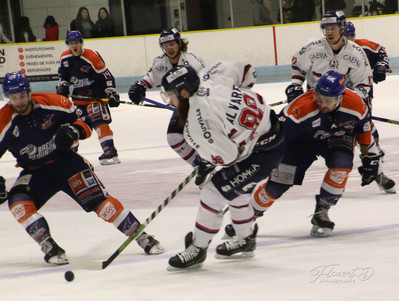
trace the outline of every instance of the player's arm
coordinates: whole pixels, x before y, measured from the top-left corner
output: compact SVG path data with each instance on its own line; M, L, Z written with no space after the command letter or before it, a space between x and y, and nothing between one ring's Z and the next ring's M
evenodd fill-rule
M373 70L373 79L374 83L378 84L380 82L385 80L386 78L386 73L388 72L392 72L389 65L389 58L386 51L385 47L380 45L378 49L378 60Z
M291 80L291 84L286 88L285 93L287 97L287 103L289 103L304 93L302 86L306 78L307 73L306 68L305 61L307 58L305 54L297 51L292 58L291 68L292 70Z

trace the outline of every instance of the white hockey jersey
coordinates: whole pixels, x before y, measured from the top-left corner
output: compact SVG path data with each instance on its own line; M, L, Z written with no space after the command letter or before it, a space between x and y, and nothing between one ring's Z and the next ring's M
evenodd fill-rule
M164 54L154 57L153 63L151 67L148 71L146 75L142 79L145 83L150 89L161 85L162 78L165 73L169 70L173 68L172 64L170 62L169 58ZM205 67L205 63L201 58L190 52L181 52L181 54L177 65L191 66L193 68L197 71Z
M184 130L184 136L186 140L199 154L202 158L216 165L223 166L231 165L248 157L251 153L259 137L270 130L271 126L270 117L270 109L260 95L250 89L254 85L256 76L254 68L248 64L236 62L218 62L199 71L200 85L198 90L189 100L190 107L186 124Z
M361 47L353 42L344 38L345 44L338 54L334 54L325 37L308 42L292 56L292 74L291 83L302 85L306 78L308 89L313 88L315 84L322 75L329 70L333 70L346 75L347 83L347 87L355 91L360 97L365 98L372 95L372 73L368 59Z

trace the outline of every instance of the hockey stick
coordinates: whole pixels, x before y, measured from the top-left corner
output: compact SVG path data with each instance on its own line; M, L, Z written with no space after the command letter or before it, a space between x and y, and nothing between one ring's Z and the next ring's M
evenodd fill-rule
M149 104L141 104L142 106L153 107L161 108L166 109L173 111L176 109L168 105L146 98L142 98L142 100L151 103ZM108 99L106 98L95 97L79 95L71 95L71 98L79 100L98 101L108 103ZM121 100L120 99L119 103L134 105L134 104L135 103Z
M287 103L287 101L285 100L283 101L281 101L269 104L270 107L277 106L278 105Z
M374 120L385 122L393 124L399 125L399 121L391 119L384 118L382 117L372 116L371 119Z
M151 214L139 228L127 238L123 244L105 261L99 261L82 258L74 258L68 257L69 264L76 268L91 270L102 270L109 266L118 255L135 239L142 233L144 229L169 203L190 181L197 173L197 168L195 168L179 185L176 189L172 191L170 195L158 206L156 210L151 213Z

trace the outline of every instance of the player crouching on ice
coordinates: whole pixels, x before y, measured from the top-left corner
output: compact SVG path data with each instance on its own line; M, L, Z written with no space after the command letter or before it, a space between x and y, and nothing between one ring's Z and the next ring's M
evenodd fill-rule
M59 191L63 191L73 199L87 212L94 211L99 217L112 224L125 235L130 236L141 224L131 212L127 209L115 198L109 195L106 189L97 177L88 162L70 147L79 140L91 137L91 121L87 114L82 113L68 98L57 94L47 93L31 93L29 79L19 72L5 74L3 85L3 93L7 103L0 110L0 158L8 149L23 169L9 192L7 192L4 178L0 176L0 204L8 200L9 209L17 221L25 228L27 232L40 246L45 255L44 260L51 264L60 265L68 263L65 252L52 238L49 226L46 220L38 211L47 201ZM137 243L144 249L147 254L158 254L164 252L158 241L151 236L143 232L137 239Z
M344 190L350 172L353 166L355 140L360 146L362 167L360 167L362 178L361 186L371 184L377 177L380 156L377 148L372 149L376 153L369 153L369 146L371 139L370 113L367 106L357 94L345 86L345 76L335 71L329 70L318 81L313 89L297 98L284 108L280 120L284 120L284 127L286 150L282 161L266 183L258 187L251 202L255 210L264 211L294 185L301 185L306 171L319 156L323 157L328 168L321 186L319 193L315 196L316 204L315 212L311 221L313 226L310 233L312 236L323 237L330 235L335 225L329 218L328 213L330 207L336 205Z
M184 138L201 156L203 165L221 167L203 187L200 194L200 204L194 230L186 235L185 242L186 249L169 259L169 270L201 267L206 258L208 245L223 223L223 208L227 202L237 236L217 246L217 258L251 257L256 247L257 226L254 222L254 211L249 203L250 195L257 183L265 179L281 160L284 146L283 136L277 116L260 95L250 89L255 82L255 72L252 66L248 64L231 62L219 62L211 66L200 70L197 75L193 68L186 66L175 67L165 74L162 80L162 98L177 109L179 122L184 128Z

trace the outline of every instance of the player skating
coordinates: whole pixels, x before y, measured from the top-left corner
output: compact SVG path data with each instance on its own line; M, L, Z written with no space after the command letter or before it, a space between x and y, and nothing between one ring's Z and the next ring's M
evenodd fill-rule
M275 113L269 107L261 96L250 89L254 83L255 77L254 69L249 64L228 62L220 62L201 70L197 74L192 67L179 66L168 71L162 79L162 94L169 104L177 108L179 125L184 127L184 136L187 141L209 165L221 167L203 187L200 196L200 204L194 230L186 235L185 242L186 249L169 260L170 268L180 269L198 267L205 261L209 244L222 225L223 217L222 211L227 201L237 236L217 246L216 252L219 257L251 256L256 246L257 227L254 223L254 211L249 202L250 195L257 183L266 178L281 159L284 145L280 124Z
M345 87L345 75L329 69L317 82L314 89L298 97L283 109L280 120L284 120L284 128L286 149L282 161L266 183L257 188L251 202L255 210L264 211L294 185L301 185L307 170L319 156L323 158L328 169L321 185L319 193L315 196L316 202L315 212L311 221L313 225L311 235L320 237L330 235L334 227L334 223L329 219L328 212L330 207L336 205L344 190L349 174L353 168L354 147L357 142L360 146L362 165L362 186L370 184L376 179L380 156L378 152L374 153L369 153L369 145L372 137L369 111L367 106L357 94Z
M47 201L59 191L63 191L73 199L87 212L94 211L99 217L112 224L120 231L128 236L141 225L137 218L115 198L109 195L106 189L97 177L86 160L70 148L77 141L91 137L91 119L74 105L69 99L57 94L47 93L31 93L29 81L24 74L18 72L6 74L3 84L3 93L7 103L0 110L0 158L8 149L16 159L19 166L23 169L7 195L4 178L0 176L0 202L4 203L8 199L9 209L17 221L25 228L27 232L40 246L45 255L45 261L52 264L60 265L68 263L64 250L58 246L52 237L46 220L38 211ZM144 232L136 241L144 249L147 254L158 254L164 251L157 240Z
M197 55L188 51L188 42L182 38L179 32L176 28L170 28L162 31L159 38L159 45L164 53L154 58L153 63L146 75L140 80L132 84L129 93L129 97L132 102L136 104L140 104L148 89L160 86L163 75L174 67L178 65L190 66L198 72L201 69L205 66L203 60ZM188 163L193 166L198 165L198 161L197 152L184 140L183 133L183 128L178 124L177 117L177 112L174 112L170 120L167 132L167 141L171 148L182 158Z
M373 97L373 74L372 74L369 61L364 51L355 43L346 39L344 35L346 20L344 13L341 11L329 11L323 17L321 23L321 27L325 36L324 38L314 40L306 44L295 53L292 59L292 72L291 83L286 89L287 101L290 102L303 93L302 85L306 79L308 89L312 88L323 74L329 70L333 70L346 75L347 83L348 87L356 92L365 102L369 106L371 114L371 101ZM388 193L395 193L395 182L384 174L381 163L376 182L381 189ZM373 128L373 137L370 147L372 152L376 153L375 147L379 148L378 143L378 133L372 122ZM382 76L379 73L374 76Z
M115 107L119 106L119 101L120 97L116 90L114 77L106 66L99 53L90 49L83 48L83 35L78 31L71 31L67 33L65 42L69 49L62 53L60 60L60 66L58 70L59 82L56 88L57 93L66 97L69 97L69 85L73 86L73 95L78 95L96 98L108 98L108 104L97 100L73 98L74 103L83 111L88 113L92 121L92 124L97 134L103 153L98 159L102 165L116 164L120 163L117 151L114 144L113 132L109 125L112 121L110 110L108 106Z

